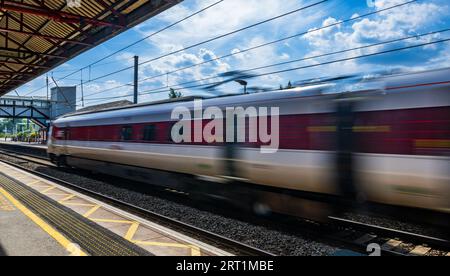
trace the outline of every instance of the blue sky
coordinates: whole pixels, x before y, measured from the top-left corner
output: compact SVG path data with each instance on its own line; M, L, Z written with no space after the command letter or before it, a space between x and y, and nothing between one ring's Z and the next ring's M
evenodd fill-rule
M177 84L216 76L227 71L243 70L314 56L423 33L450 28L450 9L448 0L436 0L420 1L344 24L335 24L341 21L409 1L405 0L330 0L325 3L250 29L144 65L140 66L140 79L148 78L217 57L233 53L237 54L227 58L157 78L140 82L141 102L165 99L169 93L153 93L168 87L180 87ZM96 65L89 70L83 70L83 80L87 81L133 64L133 56L137 54L142 62L214 37L320 1L318 0L226 0L218 5L174 27L148 39ZM252 79L248 85L262 87L277 87L282 84L315 77L340 75L390 69L421 70L450 66L450 42L387 55L349 61ZM186 0L177 6L157 16L60 66L52 72L56 80L164 27L218 0ZM130 95L132 87L112 88L132 82L133 70L128 71L83 85L87 105L132 98L120 96ZM446 32L387 45L298 62L253 72L258 74L334 60L442 39L450 38L450 32ZM46 84L44 75L18 89L20 95L40 96L46 94L46 89L36 90ZM238 51L308 31L308 34L243 53ZM58 81L59 86L80 84L82 73L78 72L68 78ZM242 89L235 83L222 86L216 93L239 93ZM184 95L203 94L208 92L198 89L181 90ZM314 29L332 24L336 26L320 30ZM82 94L78 86L78 98ZM212 83L221 79L211 79Z

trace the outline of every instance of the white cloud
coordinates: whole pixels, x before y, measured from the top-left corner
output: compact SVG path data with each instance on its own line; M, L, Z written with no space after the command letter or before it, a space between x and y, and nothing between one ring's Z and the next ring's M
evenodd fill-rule
M290 0L285 1L273 0L227 0L211 9L192 18L162 33L152 37L148 40L154 52L163 53L167 53L238 29L307 5L306 1ZM299 32L298 28L313 23L323 13L317 8L313 13L310 9L276 20L240 33L222 38L218 40L201 46L201 50L195 49L173 55L150 63L144 71L144 75L149 76L155 73L161 74L191 64L199 63L209 59L204 56L213 57L225 55L229 53L235 54L241 50L256 46L278 38L287 34ZM230 70L240 70L269 64L284 61L290 58L290 54L286 52L278 53L278 49L276 45L261 48L198 67L169 75L170 83L174 83L205 78ZM195 0L190 10L182 4L176 9L170 10L160 18L166 24L180 19L180 15L172 15L179 12L186 15L214 2ZM143 36L147 36L158 28L150 27L150 22L141 26L139 30ZM166 84L165 76L145 84ZM153 52L152 57L158 56ZM290 28L285 26L297 26ZM280 79L273 76L272 79Z
M439 7L436 3L423 3L419 2L392 9L369 18L365 18L358 20L350 27L344 28L344 26L339 25L307 34L302 38L314 49L306 56L312 56L359 47L377 42L381 42L413 35L426 30L441 17L445 14L443 7ZM370 70L375 70L360 61L348 61L348 62L330 65L327 69L330 73L335 72L346 72ZM356 56L380 51L384 46L378 46L367 49L354 51L332 57L327 57L327 59L335 59ZM376 10L384 9L406 2L403 0L376 0L374 8ZM411 44L429 42L438 36L431 36L418 39L413 39L407 42ZM331 17L322 22L322 26L327 26L339 22L339 19ZM433 46L429 46L425 49L433 49ZM359 15L353 15L354 18Z
M174 71L181 68L188 67L192 65L217 58L214 52L205 48L200 48L197 53L188 53L184 52L172 55L167 57L141 66L141 78L146 78L157 75L164 74ZM208 64L208 66L202 67L198 66L169 74L170 83L175 83L181 81L186 78L199 79L225 72L230 70L230 65L222 60L218 60ZM166 76L159 78L149 80L143 84L149 84L161 82L166 82Z
M132 86L122 86L125 84L116 80L108 80L100 83L91 83L84 85L84 89L85 104L87 105L100 104L104 102L118 101L127 99L127 97L118 98L122 96L130 96L133 90ZM77 99L80 101L81 99L81 94L79 91ZM79 107L82 103L78 103ZM103 98L103 100L98 100ZM80 91L80 89L77 90Z
M435 58L433 58L427 63L428 67L433 68L439 68L450 67L450 42L446 42L445 47L444 46L443 50L439 51Z
M150 41L155 44L159 44L164 40L164 44L173 45L184 45L184 46L223 34L280 14L302 6L303 1L293 0L284 1L274 0L227 0L212 8L170 29L151 38ZM186 15L195 11L212 3L214 1L205 1L197 0L190 11L182 4L177 7L166 12L160 19L168 24L180 19L182 15ZM158 28L152 28L152 22L148 22L137 29L144 35L150 34ZM272 28L284 21L283 18L279 20L266 24ZM226 39L222 39L214 45L226 44L233 36ZM292 21L294 16L289 19ZM182 10L182 14L178 13ZM240 32L239 36L243 35Z
M169 86L175 86L179 83L211 77L226 71L243 70L300 58L332 52L429 31L449 12L444 0L433 0L414 3L347 24L337 24L345 18L337 15L346 13L340 6L339 1L309 9L221 39L151 62L140 67L140 79L162 74L187 66L232 53L234 56L174 73L169 75ZM101 75L133 64L133 55L139 55L141 62L238 29L312 3L305 0L226 0L218 5L194 17L150 38L105 62L106 66L93 67L93 76ZM320 75L336 75L377 69L361 60L356 60L331 65L250 80L250 86L273 86ZM144 37L218 0L186 0L133 29L131 36L124 36L125 40L136 35ZM101 83L92 83L85 86L85 94L96 93L131 81L132 70L111 77L112 81ZM335 24L336 26L309 33L300 39L292 39L239 54L240 51L284 37L302 32L315 26L319 27ZM368 49L290 65L299 66L348 57L381 50L381 46ZM439 57L430 60L428 64L418 64L415 68L423 66L449 66L449 46L446 51L442 51ZM167 80L165 76L141 82L140 91L167 86ZM370 11L383 9L406 1L404 0L376 0ZM112 97L126 94L132 92L129 86L93 96L94 97ZM439 39L439 35L413 39L409 43L421 43ZM45 84L45 79L40 78L31 84L27 84L26 91ZM167 92L159 95L144 96L143 99L156 99L167 98ZM358 9L347 12L354 18L366 12ZM240 87L234 84L230 84L221 89L238 91ZM281 67L258 71L257 73L289 68L288 64ZM426 46L427 50L439 52L437 46ZM124 45L135 40L130 41L121 41ZM120 46L109 44L114 49ZM69 85L69 81L60 83Z

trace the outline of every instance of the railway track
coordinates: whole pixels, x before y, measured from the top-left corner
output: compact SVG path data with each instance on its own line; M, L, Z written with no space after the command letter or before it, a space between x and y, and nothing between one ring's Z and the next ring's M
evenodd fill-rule
M158 224L161 224L174 230L196 237L213 244L216 244L222 248L243 256L276 256L273 254L268 252L228 238L199 228L182 222L141 208L123 201L89 190L64 180L42 173L29 169L23 166L23 163L27 163L31 162L40 165L56 167L56 166L50 163L47 158L34 156L20 156L13 153L0 150L0 154L21 160L19 163L2 160L1 161L9 165L69 188L86 195L97 199L121 209L135 214Z
M329 217L330 220L339 225L364 232L369 234L365 238L361 237L361 241L364 241L365 244L376 243L377 239L385 239L390 237L390 243L384 244L386 248L393 248L392 243L400 245L403 239L406 242L411 242L420 246L420 251L424 252L426 250L430 251L437 247L442 253L450 251L450 241L442 238L433 237L395 229L373 225L345 219L337 217ZM415 255L414 252L407 252L406 254ZM421 255L419 251L417 255Z
M24 162L31 162L42 165L46 166L57 167L46 157L40 156L32 154L22 153L24 152L18 153L10 150L0 149L0 154L18 159L23 161Z
M343 229L333 234L335 238L350 242L355 247L365 248L367 253L375 256L379 255L396 256L427 256L431 255L442 256L448 255L450 250L450 241L442 238L433 237L395 229L368 224L336 217L329 217L329 221L333 223L333 227L341 228Z
M307 221L300 223L284 222L293 231L302 231L316 236L320 239L364 255L369 254L387 256L422 256L432 252L436 255L444 256L450 254L450 241L445 239L422 235L390 228L367 224L337 217L329 217L329 223L324 224ZM191 235L200 237L207 241L217 243L224 247L233 249L243 255L260 256L275 256L270 253L204 230L141 208L126 202L115 199L84 188L66 181L24 167L25 162L57 168L45 157L22 153L18 154L8 150L0 150L0 154L20 160L16 163L2 160L3 162L52 181L126 210L160 223L177 230L182 231Z

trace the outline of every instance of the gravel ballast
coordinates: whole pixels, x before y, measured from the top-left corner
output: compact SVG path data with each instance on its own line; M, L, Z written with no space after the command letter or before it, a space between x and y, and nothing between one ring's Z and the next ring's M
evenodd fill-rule
M195 226L279 255L297 256L304 255L310 255L317 256L334 254L339 248L315 241L318 239L299 234L283 231L269 222L263 223L253 223L219 212L206 204L195 203L188 197L168 195L169 193L156 189L151 189L149 185L128 181L123 179L84 173L80 175L70 172L28 163L24 165L29 168L75 184L98 193L106 195L142 208ZM341 214L342 218L373 225L429 236L444 237L440 229L401 219L384 217L380 215L361 213L357 211ZM13 158L2 156L6 160L11 162L18 161ZM21 152L27 153L26 147L20 147Z
M21 165L31 169L77 185L96 192L134 205L142 208L180 221L197 227L229 238L278 255L287 256L322 256L333 255L339 248L315 241L311 238L289 233L274 229L271 225L258 225L225 216L189 205L181 204L179 200L170 200L162 197L162 192L157 190L144 193L126 187L129 181L116 178L114 179L108 179L108 182L74 174L53 168L28 163ZM11 162L16 163L18 159L2 156L2 159ZM135 185L141 185L139 182Z

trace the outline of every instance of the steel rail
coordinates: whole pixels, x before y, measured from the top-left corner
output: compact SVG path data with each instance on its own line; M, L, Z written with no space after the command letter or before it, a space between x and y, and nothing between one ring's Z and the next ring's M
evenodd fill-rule
M201 237L206 240L220 245L237 252L244 256L277 256L271 253L234 240L228 238L197 227L139 207L129 203L98 193L61 179L39 172L27 168L21 165L5 160L0 161L19 169L69 188L73 189L81 193L95 198L112 205L120 209L129 211L144 218L150 219L154 222L166 225L175 230ZM24 161L37 163L43 165L42 163L23 157L18 157L11 154L5 154L8 156L19 159Z

